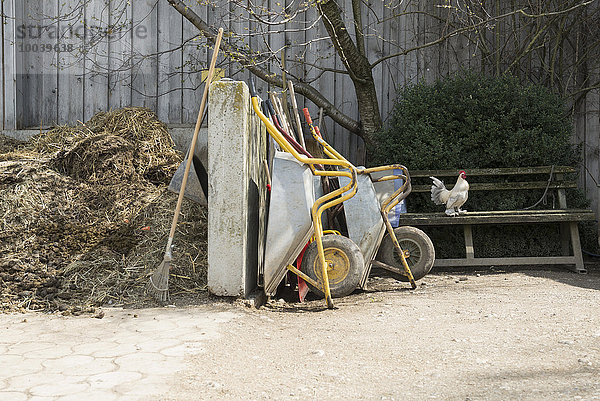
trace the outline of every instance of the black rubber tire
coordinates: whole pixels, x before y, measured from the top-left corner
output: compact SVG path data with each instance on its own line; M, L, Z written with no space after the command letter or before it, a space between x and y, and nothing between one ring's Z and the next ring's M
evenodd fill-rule
M403 226L394 229L395 234L402 249L409 252L410 256L406 259L415 280L416 281L422 278L430 272L433 266L435 259L435 250L431 239L421 230L417 228L408 226ZM396 267L403 270L401 260L389 235L390 234L386 234L382 242L378 253L376 259L391 266ZM400 281L409 282L408 277L390 272L385 272Z
M347 296L357 288L364 272L364 259L359 247L352 241L349 238L338 235L327 235L322 238L325 256L332 265L328 272L331 296L334 298ZM318 282L322 282L321 268L319 264L318 251L316 242L312 242L307 249L302 259L301 270L303 272L313 279ZM307 283L310 289L318 296L324 297L324 292Z

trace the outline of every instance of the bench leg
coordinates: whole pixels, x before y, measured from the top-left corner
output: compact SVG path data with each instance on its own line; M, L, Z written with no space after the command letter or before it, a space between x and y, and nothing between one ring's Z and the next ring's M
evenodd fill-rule
M574 256L575 260L575 267L574 271L578 273L584 274L588 272L587 271L584 266L581 248L578 226L577 222L569 222L570 229L570 233L573 251Z
M470 225L464 225L464 235L465 245L466 255L466 259L474 259L474 248L473 243L472 226Z

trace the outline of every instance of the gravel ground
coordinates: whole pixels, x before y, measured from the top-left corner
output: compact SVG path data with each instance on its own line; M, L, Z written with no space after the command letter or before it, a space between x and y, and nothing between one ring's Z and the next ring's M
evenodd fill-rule
M435 273L422 280L417 291L408 291L405 285L389 279L371 279L371 290L337 300L335 311L324 309L322 300L301 304L274 300L258 310L246 307L242 301L234 306L239 316L223 326L220 337L208 343L205 352L187 358L188 368L175 376L169 384L171 390L162 400L204 399L209 400L308 400L319 399L342 400L356 399L377 400L600 400L600 268L592 268L587 276L560 270L522 270L509 272L493 271L461 273Z

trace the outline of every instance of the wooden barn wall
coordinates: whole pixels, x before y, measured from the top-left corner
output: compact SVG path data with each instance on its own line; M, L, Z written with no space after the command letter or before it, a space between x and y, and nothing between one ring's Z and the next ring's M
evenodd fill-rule
M194 27L163 0L2 0L2 74L0 108L3 130L47 127L57 124L71 124L89 119L96 112L132 105L148 107L156 111L160 119L170 124L192 125L195 121L201 95L201 70L207 66L210 53ZM480 40L506 41L503 52L486 61L476 49L475 41L459 34L440 45L393 58L377 65L374 72L383 118L388 119L397 90L402 86L423 80L430 81L464 68L492 72L511 50L510 27L499 23ZM347 75L330 72L320 75L312 64L338 69L343 67L329 40L314 40L327 34L321 21L311 30L302 29L306 24L292 22L287 25L289 32L281 33L281 26L273 26L266 42L275 51L287 47L288 68L294 74L310 81L344 112L358 118L352 83ZM367 53L371 61L422 44L437 37L447 27L419 14L389 18L393 12L423 10L443 16L447 10L430 1L420 0L398 2L400 8L390 9L391 2L374 0L365 9L364 19ZM600 95L597 90L591 92L574 107L575 143L582 145L584 162L580 181L594 205L598 207ZM233 2L220 0L218 8L202 1L187 0L188 5L209 22L241 33L257 31L258 25L243 16L244 11ZM326 118L321 124L333 145L351 160L359 164L363 162L364 142ZM83 28L79 35L51 35L48 27L58 28L59 32L70 26L113 27L115 32L108 39ZM533 53L520 62L522 69L531 75L539 70L540 59ZM223 67L225 75L235 79L246 80L249 75L234 64ZM292 4L292 0L254 0L270 9ZM586 73L590 83L600 79L598 65L588 65ZM319 113L312 103L298 96L299 107L310 107L314 117ZM316 9L308 10L305 21L317 20ZM257 37L247 41L252 49L263 45ZM275 73L281 70L277 62L265 65ZM351 10L351 0L339 0L346 10ZM258 84L264 93L271 88ZM567 58L572 56L566 52L561 56Z

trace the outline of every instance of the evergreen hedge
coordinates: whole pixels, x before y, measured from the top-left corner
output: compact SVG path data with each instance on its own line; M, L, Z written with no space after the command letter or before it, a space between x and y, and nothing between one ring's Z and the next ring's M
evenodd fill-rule
M522 86L517 79L509 76L489 77L467 71L430 83L421 83L403 88L398 95L389 126L376 134L368 151L370 166L397 163L405 164L409 170L430 169L463 169L467 171L474 168L495 168L562 165L577 166L580 161L580 149L572 145L573 127L565 100L545 87L538 85ZM474 227L477 257L560 255L560 238L557 224L549 225L486 227ZM466 210L516 210L534 204L544 193L540 191L472 192L465 206ZM463 236L461 227L426 228L434 243L439 257L464 257ZM443 211L443 207L434 205L427 194L411 194L407 200L409 212ZM581 191L573 190L566 195L570 207L587 207L588 203ZM597 251L595 231L588 225L583 227L583 244L590 250ZM557 202L555 198L549 197L546 202ZM537 208L549 208L547 204L540 204ZM445 183L452 185L456 178ZM484 177L477 177L480 183Z

